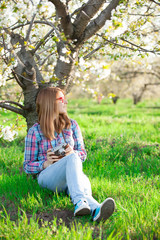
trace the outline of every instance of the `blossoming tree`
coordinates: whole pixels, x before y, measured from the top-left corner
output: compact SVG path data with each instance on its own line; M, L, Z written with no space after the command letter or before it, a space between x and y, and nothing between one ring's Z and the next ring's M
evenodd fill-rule
M126 58L135 55L139 55L142 57L146 54L159 54L159 23L158 12L160 9L159 1L149 0L78 0L71 1L67 0L11 0L5 1L1 0L0 3L0 51L1 57L0 82L1 86L5 85L7 80L11 79L17 82L21 89L24 99L23 104L13 101L4 100L0 102L0 107L7 109L22 115L26 118L28 129L36 121L37 117L35 107L35 100L38 89L48 85L57 86L69 92L75 78L79 70L84 71L90 67L94 71L99 71L103 74L108 74L108 68L103 63L100 67L94 62L94 66L87 61L96 53L96 57L99 61L101 55L105 56L106 60L113 59L115 60L120 57Z

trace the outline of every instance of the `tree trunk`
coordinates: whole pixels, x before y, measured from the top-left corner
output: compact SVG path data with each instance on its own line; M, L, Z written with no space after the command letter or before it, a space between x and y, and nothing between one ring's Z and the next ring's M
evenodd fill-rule
M133 102L135 106L138 102L142 101L141 100L144 92L145 92L147 85L146 83L142 88L141 86L141 90L140 88L139 93L134 93L132 94L133 98Z
M133 94L133 104L136 105L139 101L140 103L141 97L142 96L137 96L136 94Z
M117 102L117 100L120 98L117 96L113 97L112 96L112 101L115 105Z
M38 117L36 111L36 106L35 102L37 91L39 89L35 89L32 85L29 89L29 87L25 90L23 91L24 95L24 106L26 109L24 111L24 116L26 120L27 126L27 132L31 126L36 122L38 121Z
M38 92L40 88L43 88L47 86L55 86L55 82L49 81L51 82L45 83L41 83L40 78L41 80L41 76L39 72L38 73L38 77L37 74L38 69L33 59L30 59L30 63L33 65L29 67L31 68L33 72L29 77L27 74L27 78L29 78L30 76L31 82L27 81L28 80L23 79L23 83L24 85L26 81L28 82L27 83L23 89L24 99L24 109L25 107L24 114L25 119L26 117L27 128L27 132L31 126L35 123L37 122L38 118L36 111L36 104L35 104L37 92ZM60 60L60 57L57 61L57 63L55 67L55 71L52 75L56 75L56 78L59 79L56 86L61 88L68 92L70 91L72 81L74 77L74 70L75 62L78 58L73 58L73 53L71 53L69 57L70 61L69 63L64 62ZM76 52L78 55L78 50ZM36 74L34 74L34 71L35 71Z

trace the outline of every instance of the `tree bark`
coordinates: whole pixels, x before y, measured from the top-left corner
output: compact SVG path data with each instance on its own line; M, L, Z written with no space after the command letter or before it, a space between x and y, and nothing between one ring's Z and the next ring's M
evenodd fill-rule
M90 0L83 6L82 7L80 11L77 15L75 20L73 24L74 26L74 33L72 37L74 39L79 39L84 31L86 27L92 18L98 11L103 4L104 4L105 0Z
M92 37L95 33L99 31L105 24L106 20L110 20L111 16L111 14L112 10L116 8L119 5L120 1L121 0L112 0L108 6L99 14L97 18L92 20L88 25L85 30L81 40L82 41L84 42L85 41Z
M61 41L57 44L57 48L59 56L56 64L54 73L56 76L58 80L58 87L65 89L66 92L69 92L70 88L71 88L72 82L74 78L74 73L75 63L78 59L78 52L79 48L78 47L73 49L74 48L70 48L70 54L66 55L62 52L62 50L64 47L63 41L62 43ZM65 61L61 60L61 57L65 58Z

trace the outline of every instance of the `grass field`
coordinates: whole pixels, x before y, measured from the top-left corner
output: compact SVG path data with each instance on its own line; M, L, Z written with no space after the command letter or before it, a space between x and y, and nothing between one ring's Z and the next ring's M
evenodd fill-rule
M84 170L91 182L94 197L101 203L107 197L113 197L116 202L116 210L112 216L103 224L97 224L92 222L90 216L73 218L74 207L70 199L63 194L57 194L40 188L35 180L25 174L22 169L24 151L25 121L22 119L16 123L19 129L19 137L9 144L0 138L0 239L69 239L73 240L78 239L131 239L156 240L160 239L160 143L160 100L148 101L141 102L135 107L129 99L119 100L115 106L108 100L103 100L100 106L94 101L82 99L80 100L69 100L68 109L69 116L77 121L81 127L88 156L83 165ZM0 111L0 124L9 124L8 118L12 124L17 118L16 114Z

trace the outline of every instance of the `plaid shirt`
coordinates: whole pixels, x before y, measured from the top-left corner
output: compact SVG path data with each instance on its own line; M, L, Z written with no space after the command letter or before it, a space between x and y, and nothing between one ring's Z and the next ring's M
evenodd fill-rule
M71 128L69 129L64 129L63 131L65 139L65 141L64 140L62 133L59 134L55 133L56 138L51 141L46 138L43 134L38 123L35 123L29 130L27 135L25 139L25 148L24 161L23 165L24 169L27 174L34 174L38 173L43 170L43 164L47 159L47 150L53 147L53 148L62 143L66 142L70 144L73 148L75 153L79 156L83 163L84 160L85 162L86 157L86 153L80 128L75 120L70 119L71 123Z

